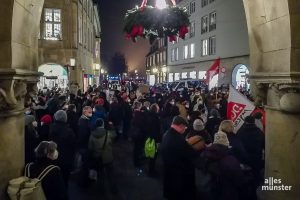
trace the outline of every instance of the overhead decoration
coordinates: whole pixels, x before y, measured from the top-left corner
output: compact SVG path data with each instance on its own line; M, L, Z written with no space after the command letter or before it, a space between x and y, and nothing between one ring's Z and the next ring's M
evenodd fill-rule
M156 7L147 6L147 0L143 0L143 1L140 7L136 7L132 9L127 11L125 18L124 31L128 39L132 39L135 43L138 37L148 38L151 44L157 37L162 38L167 35L170 41L176 41L177 37L184 39L186 34L189 30L188 28L190 24L189 15L185 8L181 8L176 6L175 0L171 0L173 5L174 6L168 6L164 0L156 0Z

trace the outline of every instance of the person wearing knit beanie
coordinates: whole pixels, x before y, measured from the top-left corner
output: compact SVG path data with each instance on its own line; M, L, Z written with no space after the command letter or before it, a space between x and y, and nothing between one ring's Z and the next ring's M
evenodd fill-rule
M214 136L214 140L213 144L219 144L229 147L230 143L229 145L229 139L228 141L227 134L224 132L219 130Z
M41 122L44 124L48 124L52 123L52 119L50 115L45 115L41 118Z
M200 131L204 130L205 126L204 128L204 124L202 120L198 119L196 119L193 124L193 129L196 131Z
M67 113L63 110L58 110L54 115L54 119L57 121L66 123L67 121Z

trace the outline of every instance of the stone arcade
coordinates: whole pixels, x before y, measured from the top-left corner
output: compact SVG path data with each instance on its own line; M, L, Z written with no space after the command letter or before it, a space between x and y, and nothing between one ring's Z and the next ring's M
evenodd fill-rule
M266 163L265 176L283 180L285 184L293 187L292 191L263 192L262 199L273 200L298 200L300 195L300 158L299 154L300 138L299 134L300 126L300 28L300 5L299 0L243 0L246 13L249 37L252 85L257 96L256 102L265 105L267 113L266 142ZM0 122L0 200L7 200L6 191L7 181L21 174L24 163L24 128L23 105L26 96L34 94L38 77L37 68L38 38L40 18L44 0L0 0Z

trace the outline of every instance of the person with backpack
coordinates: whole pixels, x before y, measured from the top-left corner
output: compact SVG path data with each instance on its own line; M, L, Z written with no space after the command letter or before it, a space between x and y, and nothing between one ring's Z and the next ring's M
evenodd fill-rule
M68 200L67 190L64 182L60 168L54 164L57 159L59 155L56 143L51 141L50 142L42 141L35 150L36 161L25 166L25 175L29 178L39 178L41 181L41 185L45 196L47 200ZM45 172L43 177L39 176L43 173L41 172ZM43 171L48 168L49 170Z
M91 160L93 164L93 166L92 166L96 171L100 172L105 171L107 176L109 185L112 192L115 192L115 188L116 186L114 182L113 171L113 157L112 144L113 140L116 135L114 130L112 126L112 124L108 124L106 129L103 119L100 118L96 120L96 126L94 130L92 130L88 146L91 156Z

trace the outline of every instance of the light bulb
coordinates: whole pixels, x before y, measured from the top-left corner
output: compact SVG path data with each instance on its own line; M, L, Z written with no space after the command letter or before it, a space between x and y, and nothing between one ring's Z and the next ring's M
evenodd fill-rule
M166 0L156 0L156 7L159 9L163 9L167 7L167 5L165 1Z

